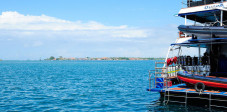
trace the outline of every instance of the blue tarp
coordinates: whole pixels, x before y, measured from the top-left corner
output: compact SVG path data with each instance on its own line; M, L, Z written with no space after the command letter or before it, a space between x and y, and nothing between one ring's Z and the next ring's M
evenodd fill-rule
M156 88L163 88L165 86L163 84L165 83L156 83ZM156 82L163 82L164 80L164 78L156 78ZM155 82L154 81L154 83L155 83Z

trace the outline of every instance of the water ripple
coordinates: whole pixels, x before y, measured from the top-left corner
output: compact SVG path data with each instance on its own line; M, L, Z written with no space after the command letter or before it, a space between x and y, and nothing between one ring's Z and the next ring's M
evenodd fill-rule
M62 111L161 111L165 110L176 111L182 111L183 107L178 110L170 109L171 105L166 107L159 99L159 94L147 92L146 89L148 85L148 75L147 71L154 67L153 62L151 61L1 61L0 64L0 111L33 111L37 112ZM179 107L179 105L172 105L173 108Z

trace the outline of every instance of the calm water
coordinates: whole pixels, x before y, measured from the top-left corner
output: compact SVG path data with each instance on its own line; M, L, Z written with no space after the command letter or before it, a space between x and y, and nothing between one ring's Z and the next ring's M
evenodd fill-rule
M159 101L159 94L147 92L146 89L148 85L148 71L154 67L154 61L0 61L0 111L36 111L34 112L43 111L204 111L204 108L194 107L185 107L177 104L165 106Z

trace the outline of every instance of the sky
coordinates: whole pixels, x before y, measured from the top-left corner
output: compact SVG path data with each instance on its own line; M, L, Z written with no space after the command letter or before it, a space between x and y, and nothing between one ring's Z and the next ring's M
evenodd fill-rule
M61 56L66 57L165 57L168 49L169 45L175 41L178 35L177 25L184 24L184 19L175 16L182 7L181 0L165 0L161 1L149 0L35 0L7 0L1 1L0 8L0 59L7 60L29 60L44 59L53 56L57 57Z

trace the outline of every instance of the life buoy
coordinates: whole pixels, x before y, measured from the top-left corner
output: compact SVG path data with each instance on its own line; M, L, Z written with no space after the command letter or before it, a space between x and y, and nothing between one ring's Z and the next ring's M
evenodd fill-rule
M177 59L176 55L173 59L173 63L176 64L177 63Z
M196 86L194 86L196 91L199 92L203 92L205 88L205 87L204 83L200 82L199 82L194 85Z
M170 65L174 64L173 63L173 58L170 58Z
M172 63L176 64L177 62L177 57L176 56L173 58L168 58L167 61L167 66L174 64Z
M167 66L169 66L171 62L171 59L169 57L167 60Z

